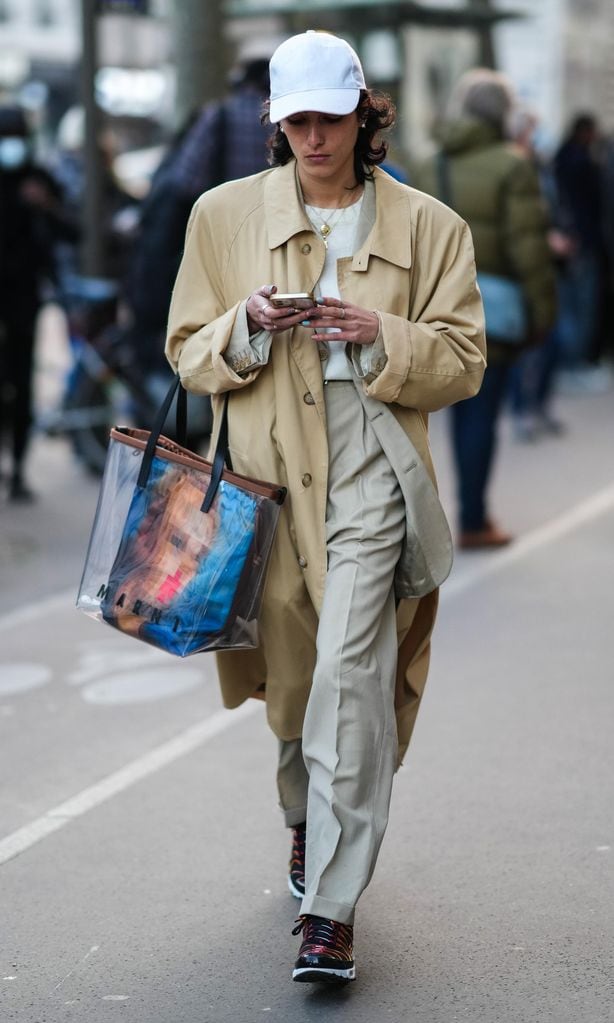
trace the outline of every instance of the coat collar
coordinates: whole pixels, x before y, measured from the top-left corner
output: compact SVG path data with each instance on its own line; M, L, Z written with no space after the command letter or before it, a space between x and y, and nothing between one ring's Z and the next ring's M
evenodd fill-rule
M363 227L361 233L364 240L360 243L352 262L352 270L367 271L370 256L373 255L408 270L412 262L410 221L411 213L410 190L376 167L373 182L367 182L361 220ZM304 231L314 231L305 211L296 173L296 162L292 160L283 166L276 169L266 177L264 196L265 213L268 244L271 250L283 245L292 237Z

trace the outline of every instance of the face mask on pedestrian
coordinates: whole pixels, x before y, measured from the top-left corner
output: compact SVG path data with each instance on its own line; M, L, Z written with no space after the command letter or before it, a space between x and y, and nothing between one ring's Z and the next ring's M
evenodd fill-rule
M0 168L7 170L12 170L20 168L27 162L29 154L28 145L26 140L20 137L12 137L8 137L0 138Z

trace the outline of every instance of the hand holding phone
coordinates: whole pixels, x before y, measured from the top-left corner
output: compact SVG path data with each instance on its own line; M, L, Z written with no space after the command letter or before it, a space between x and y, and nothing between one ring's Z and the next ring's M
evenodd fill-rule
M250 336L261 330L276 333L290 330L299 325L309 326L309 318L314 315L317 301L311 292L278 293L275 285L263 285L249 296L246 306L248 325Z
M269 303L276 309L288 307L297 310L306 309L313 307L316 303L313 293L304 292L296 293L287 293L283 294L277 293L272 294L269 298Z

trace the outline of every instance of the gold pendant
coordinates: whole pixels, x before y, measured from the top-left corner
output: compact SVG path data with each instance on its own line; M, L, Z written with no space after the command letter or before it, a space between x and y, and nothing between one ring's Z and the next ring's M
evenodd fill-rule
M327 238L331 231L330 225L326 224L322 224L319 229L322 236L325 240Z

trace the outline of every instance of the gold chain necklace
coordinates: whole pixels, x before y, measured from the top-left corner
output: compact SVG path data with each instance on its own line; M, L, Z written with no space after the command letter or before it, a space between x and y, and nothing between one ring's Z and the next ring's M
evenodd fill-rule
M326 242L333 229L342 218L348 207L339 207L326 221L319 210L318 212L321 223L317 224L317 229L324 240ZM312 206L308 207L316 213L316 208ZM335 212L337 215L335 218Z
M321 214L321 208L316 207L306 202L306 207L314 212L314 218L317 212L317 218L321 223L314 224L321 236L326 247L328 243L327 240L335 226L340 222L346 212L356 201L353 196L350 196L350 200L344 205L335 209L329 218L325 219Z

